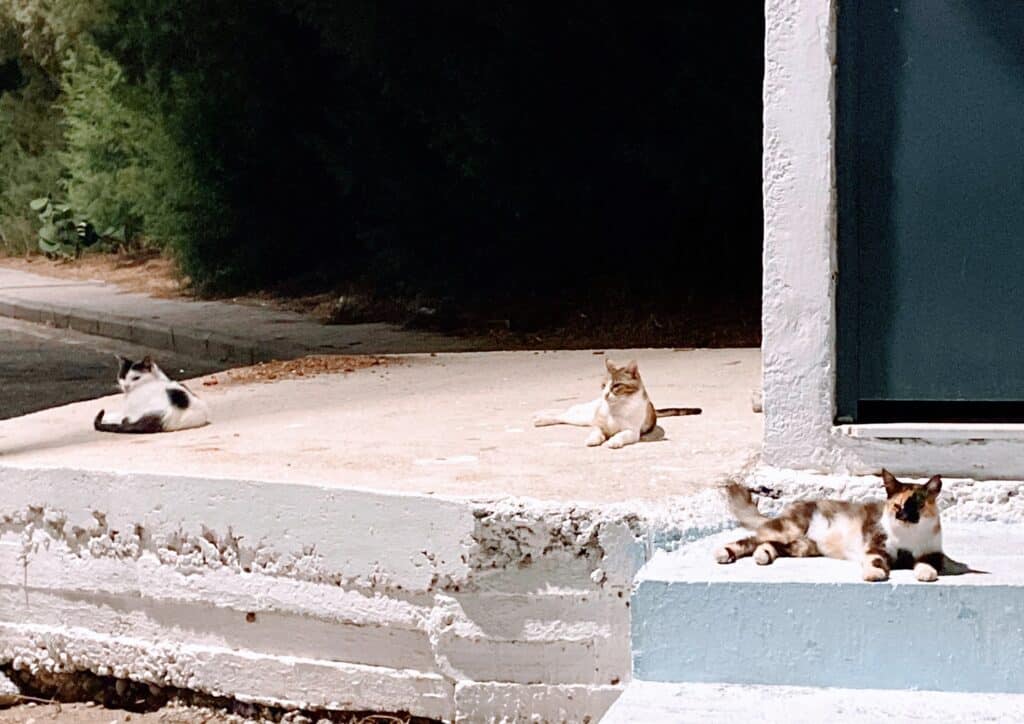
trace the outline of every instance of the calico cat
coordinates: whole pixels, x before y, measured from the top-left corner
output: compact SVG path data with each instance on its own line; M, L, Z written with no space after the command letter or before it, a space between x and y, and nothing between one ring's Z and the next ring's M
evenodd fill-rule
M171 380L148 355L138 362L118 356L120 363L117 381L124 393L124 405L122 410L116 413L107 414L102 409L94 420L94 427L97 431L128 433L150 433L174 431L203 426L210 420L207 405L182 384Z
M937 500L942 484L941 476L935 475L922 485L902 483L885 469L881 474L887 496L887 500L862 503L832 500L801 501L790 504L774 519L762 515L753 501L750 490L736 483L729 483L725 489L730 508L741 525L755 534L725 546L714 553L719 564L732 563L742 557L753 555L755 562L761 565L771 564L778 556L821 556L860 561L864 581L886 581L892 568L913 568L917 581L934 582L943 568L942 533Z
M641 436L654 430L658 416L664 417L701 414L701 408L668 408L656 409L650 401L639 373L637 363L631 360L625 366L619 366L606 358L606 376L602 386L602 395L595 400L573 406L561 414L549 415L541 413L533 417L535 427L562 424L593 427L585 442L589 446L597 446L607 443L608 447L617 448L638 442Z

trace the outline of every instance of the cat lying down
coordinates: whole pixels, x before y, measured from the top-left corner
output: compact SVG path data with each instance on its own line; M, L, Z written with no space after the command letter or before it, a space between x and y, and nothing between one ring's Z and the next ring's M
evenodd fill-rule
M592 427L592 431L585 441L587 446L599 446L605 444L614 449L638 442L642 436L654 430L658 417L696 415L702 412L700 408L655 408L649 398L638 371L637 363L631 360L626 365L620 366L606 358L606 376L603 383L601 397L589 402L576 405L560 414L539 413L532 418L535 427L562 424Z
M859 562L864 581L886 581L892 568L912 568L918 581L933 582L941 574L981 573L949 559L943 554L941 522L937 501L943 483L939 475L934 476L922 485L901 482L885 469L881 474L887 497L885 501L855 502L832 500L810 500L794 502L783 509L777 517L770 518L760 513L749 489L736 483L729 483L725 489L729 507L741 526L751 531L752 535L720 548L715 554L718 563L727 564L751 554L758 565L769 565L781 556L803 557L823 556Z
M108 414L102 409L94 419L94 429L104 432L135 433L148 433L167 432L203 426L209 422L208 406L184 385L172 380L147 356L137 362L118 356L120 363L117 381L124 393L123 409Z

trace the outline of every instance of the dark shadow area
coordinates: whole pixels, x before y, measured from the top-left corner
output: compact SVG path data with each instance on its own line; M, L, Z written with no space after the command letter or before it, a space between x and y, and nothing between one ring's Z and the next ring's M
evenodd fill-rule
M354 288L374 298L399 298L437 311L424 325L454 329L491 322L519 332L567 324L650 325L652 339L700 344L758 343L761 265L761 97L764 25L762 4L679 3L642 9L609 2L528 3L233 0L121 0L101 44L162 109L172 134L188 154L205 207L193 209L177 253L198 287L211 293L271 287L288 294ZM685 322L672 327L671 315L683 315Z
M837 165L839 278L837 288L837 401L838 422L865 422L859 400L877 393L878 386L884 384L892 340L887 334L886 321L893 315L900 282L897 269L893 207L897 202L892 173L892 153L898 142L900 116L898 112L899 88L906 59L901 40L902 16L857 4L843 5L839 18L839 54L837 72Z

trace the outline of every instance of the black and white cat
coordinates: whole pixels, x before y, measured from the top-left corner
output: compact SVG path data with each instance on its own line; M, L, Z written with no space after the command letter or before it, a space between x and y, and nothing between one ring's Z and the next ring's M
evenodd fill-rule
M94 426L97 431L128 433L150 433L174 431L203 426L209 422L209 413L207 405L182 384L171 380L148 355L138 362L119 356L120 365L117 381L124 393L124 404L122 410L108 414L102 409L94 420Z

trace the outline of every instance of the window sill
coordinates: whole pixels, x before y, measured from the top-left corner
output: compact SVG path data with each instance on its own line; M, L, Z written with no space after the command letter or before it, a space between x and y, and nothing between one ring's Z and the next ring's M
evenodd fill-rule
M962 423L874 423L872 424L847 424L835 426L834 430L845 436L858 439L915 439L930 442L954 442L996 440L1024 440L1024 424Z

